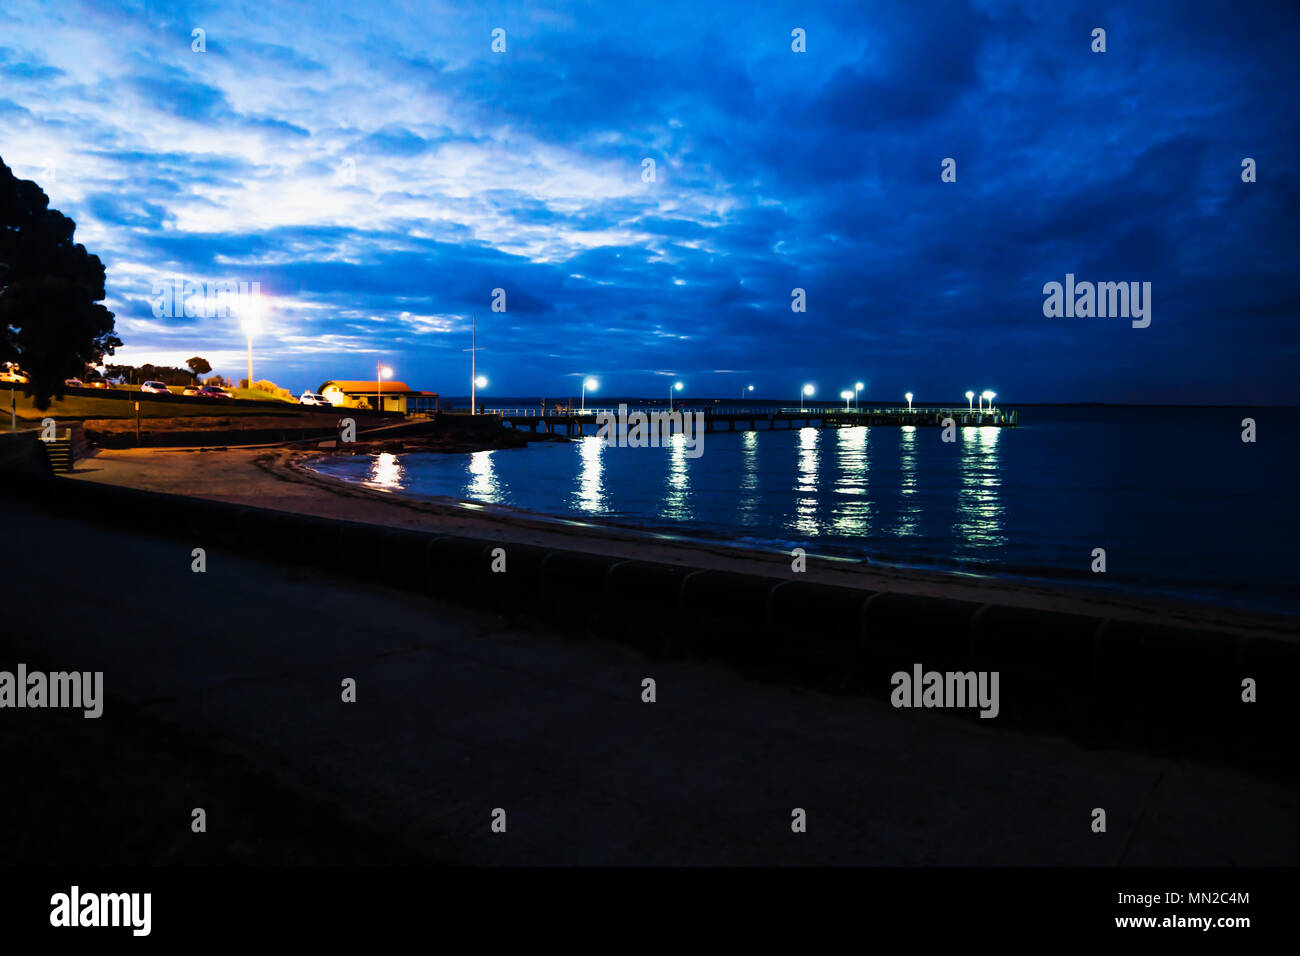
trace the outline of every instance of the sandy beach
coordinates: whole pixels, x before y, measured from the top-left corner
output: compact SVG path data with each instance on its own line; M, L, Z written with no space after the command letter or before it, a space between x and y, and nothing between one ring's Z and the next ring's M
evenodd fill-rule
M791 556L785 552L764 552L681 536L664 535L615 524L555 518L469 503L419 501L318 475L306 466L321 452L269 447L246 449L109 449L78 463L71 478L393 527L447 533L718 570L776 576L789 574ZM810 555L804 580L864 590L947 598L1090 615L1155 625L1190 626L1242 636L1280 636L1300 639L1300 624L1292 618L1096 589L1075 589L986 576L888 567Z
M190 542L159 528L70 517L53 497L38 504L2 496L4 525L32 548L6 572L13 642L0 646L6 662L103 671L107 701L101 719L43 723L47 748L29 752L28 786L8 796L28 803L19 859L36 860L54 845L65 863L150 864L158 820L181 818L177 838L158 851L175 864L231 859L257 864L320 860L326 843L356 863L392 861L394 843L423 858L481 865L1279 865L1294 859L1299 840L1295 787L1219 764L1079 745L1054 734L999 730L937 712L894 709L884 700L824 693L750 678L711 661L653 658L633 648L456 601L365 583L320 567L262 559L255 549L210 545L205 574L192 573ZM731 566L766 566L767 559L675 543L535 527L527 521L404 507L396 501L310 481L249 453L112 453L79 464L78 480L107 480L389 524L467 530L508 540L581 539L584 545ZM120 746L128 733L143 787L124 788L115 772L80 769L71 784L59 773L73 747ZM43 809L68 803L67 786L78 800L93 801L106 827L98 840L67 842L67 817ZM190 806L206 806L213 824L201 843L187 839ZM174 769L171 740L179 734L199 742L203 753ZM310 831L286 834L285 818L314 806ZM487 821L498 806L510 813L509 836L493 835ZM1094 806L1111 814L1107 834L1088 826ZM340 679L357 680L357 703L340 702ZM808 812L808 832L791 833L792 807ZM646 677L657 680L657 702L641 699ZM385 840L365 845L356 827L378 831ZM51 567L69 583L50 592ZM918 578L904 582L919 589L943 585Z

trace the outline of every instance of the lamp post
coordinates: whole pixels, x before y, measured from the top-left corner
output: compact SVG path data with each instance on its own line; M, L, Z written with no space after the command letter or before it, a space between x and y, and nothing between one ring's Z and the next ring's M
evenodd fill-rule
M382 360L377 362L377 382L376 405L376 410L382 412L382 400L381 396L382 388L382 379L386 377L391 377L393 369L382 366Z
M670 386L668 394L668 403L669 411L672 412L672 394L674 390L680 391L685 387L681 381L677 381Z
M983 393L983 397L987 399L989 403L988 411L991 413L993 410L993 400L997 394L989 389Z
M585 414L585 393L588 389L595 391L598 387L598 382L593 378L585 378L583 382L582 398L581 403L581 411Z
M909 413L912 411L913 393L909 392L904 394L908 404L908 409Z
M805 408L804 402L805 400L805 396L812 396L816 390L813 384L805 384L801 391L801 413Z
M746 392L751 392L754 390L754 386L751 384L746 387L742 387L740 397L743 400L745 397Z
M854 408L857 409L860 407L859 396L860 391L864 389L864 383L860 382L856 382L854 389Z
M252 346L253 336L261 329L262 305L260 295L253 295L247 301L242 311L242 325L247 341L247 360L248 388L252 389L254 380L253 375Z
M472 360L471 363L471 415L476 414L476 388L478 377L476 370L476 353L479 350L476 343L476 313L472 318L472 347L464 351L471 351Z
M847 412L849 409L849 404L854 395L851 391L846 390L841 392L841 396L845 401L846 405L845 406Z
M974 392L967 390L964 396L968 398L968 410L973 411L973 406Z

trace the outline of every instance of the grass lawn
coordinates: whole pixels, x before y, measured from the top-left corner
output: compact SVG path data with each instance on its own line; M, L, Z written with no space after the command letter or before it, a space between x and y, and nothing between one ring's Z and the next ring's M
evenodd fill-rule
M236 400L225 402L197 400L190 402L166 402L152 401L146 396L140 399L142 416L152 418L171 418L191 416L236 415L271 415L284 414L284 410L298 408L297 403L278 400L266 393L244 389L234 390ZM60 400L52 401L49 409L42 411L35 409L32 398L24 397L20 391L14 391L18 419L39 420L44 417L81 419L134 418L134 400L94 396L85 394L69 395ZM244 405L239 399L246 398L276 402L281 408L264 408ZM0 418L8 414L9 394L4 390L0 390ZM130 392L138 394L138 387L113 388L113 393ZM175 387L172 392L179 395L183 389Z

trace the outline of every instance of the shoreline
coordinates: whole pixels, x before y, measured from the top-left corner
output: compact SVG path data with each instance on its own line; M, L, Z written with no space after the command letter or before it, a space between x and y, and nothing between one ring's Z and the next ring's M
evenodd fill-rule
M69 480L96 482L406 530L463 535L482 539L766 577L790 577L790 555L720 542L698 540L609 523L560 518L472 503L435 502L401 496L318 474L307 467L307 462L323 456L316 450L260 448L181 451L165 449L102 450L94 457L79 461ZM1026 609L1081 614L1156 626L1193 627L1245 637L1271 636L1300 641L1300 617L1131 593L1109 592L969 573L889 566L809 553L804 582L930 598L999 604Z
M515 518L584 530L625 532L692 546L730 549L758 555L784 555L787 561L792 548L802 548L810 561L835 562L848 567L867 568L898 573L930 574L1070 591L1084 595L1111 596L1119 600L1139 602L1148 600L1245 614L1294 619L1300 630L1300 611L1289 611L1255 599L1244 603L1198 599L1194 586L1129 587L1095 583L1088 576L1080 574L1077 581L1052 574L1061 570L1043 566L1041 574L986 570L974 567L904 562L873 556L858 557L834 551L815 552L806 544L776 539L728 537L723 533L698 533L608 516L568 516L511 505L485 503L447 495L426 495L372 486L365 482L321 472L309 466L311 461L333 459L336 452L305 452L288 465L310 478L406 502L497 515L504 520ZM431 451L427 454L466 454L471 452ZM365 454L372 454L384 449L373 449Z

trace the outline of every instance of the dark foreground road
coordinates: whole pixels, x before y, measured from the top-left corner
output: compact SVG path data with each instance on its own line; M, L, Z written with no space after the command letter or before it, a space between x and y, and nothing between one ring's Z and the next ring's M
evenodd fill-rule
M6 529L2 671L22 661L51 670L103 670L109 696L96 738L132 749L79 771L56 744L25 761L21 780L6 774L7 787L77 789L88 802L101 795L96 830L127 816L176 833L165 861L138 838L113 855L121 864L204 862L236 829L220 812L244 779L261 780L329 813L316 814L308 839L337 839L353 862L389 862L394 844L423 860L481 864L1294 864L1300 860L1300 791L1244 772L1112 752L1086 751L1066 742L990 730L868 700L840 698L749 681L721 666L650 659L627 647L581 639L494 614L259 561L256 555L209 549L206 573L193 573L191 550L205 543L89 526L0 497L0 526ZM22 829L24 847L57 847L57 864L81 864L63 800L27 801L28 819L0 821L7 832ZM182 788L168 768L140 765L141 719L202 744ZM285 800L260 801L263 784L250 782L238 824L238 840L276 842L285 826ZM190 806L203 806L206 786L214 789L206 835L190 834ZM162 780L157 787L123 788L106 767ZM58 722L67 728L70 715L27 711L22 720ZM1107 833L1091 832L1092 809L1107 810ZM792 809L807 811L807 833L791 832ZM642 703L642 680L657 682L657 703ZM343 679L356 680L357 702L341 701ZM495 808L505 809L506 833L491 831ZM340 567L367 560L365 554L339 554Z

